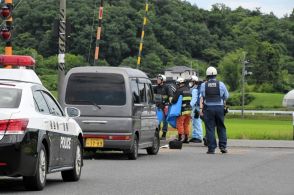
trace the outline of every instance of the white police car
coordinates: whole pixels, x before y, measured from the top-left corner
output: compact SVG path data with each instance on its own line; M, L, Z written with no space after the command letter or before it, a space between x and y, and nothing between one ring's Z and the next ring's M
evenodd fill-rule
M82 164L82 150L83 142L81 129L72 117L76 117L80 115L80 111L72 107L66 108L64 113L60 106L50 93L42 84L40 80L33 70L25 69L0 69L0 176L10 176L15 177L22 176L26 188L33 190L42 190L46 183L46 174L60 171L64 181L76 181L80 179Z

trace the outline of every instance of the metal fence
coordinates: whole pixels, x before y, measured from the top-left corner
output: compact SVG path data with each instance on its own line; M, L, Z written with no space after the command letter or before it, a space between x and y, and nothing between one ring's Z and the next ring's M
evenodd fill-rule
M247 114L255 115L256 114L266 114L275 116L278 115L292 115L294 112L294 111L273 111L257 110L244 110L244 113ZM229 113L234 115L235 114L241 114L242 110L230 110Z

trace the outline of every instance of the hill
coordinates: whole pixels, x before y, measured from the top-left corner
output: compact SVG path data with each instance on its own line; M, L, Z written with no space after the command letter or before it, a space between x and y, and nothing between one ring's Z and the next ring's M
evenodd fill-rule
M245 56L250 63L247 69L254 74L247 77L247 82L254 87L256 91L269 92L283 92L294 88L294 12L290 15L280 19L271 14L263 14L259 9L251 11L240 7L234 11L222 4L215 4L210 12L194 6L187 2L178 0L161 0L159 1L151 1L148 14L148 19L145 34L142 64L140 68L151 76L163 71L167 67L177 65L191 65L199 71L200 76L204 75L205 69L210 65L217 67L223 79L232 91L239 90L241 66ZM15 8L13 12L14 22L13 39L14 53L31 55L36 58L38 65L36 70L45 80L51 91L56 89L56 71L58 47L57 34L54 27L58 18L59 0L33 0L27 1L15 0ZM102 30L102 39L100 45L100 59L98 65L123 66L135 67L144 12L144 0L105 0ZM72 67L93 64L93 56L95 43L95 31L98 24L98 0L76 0L67 2L67 22L72 31L68 34L66 49L67 54L66 63L67 70Z

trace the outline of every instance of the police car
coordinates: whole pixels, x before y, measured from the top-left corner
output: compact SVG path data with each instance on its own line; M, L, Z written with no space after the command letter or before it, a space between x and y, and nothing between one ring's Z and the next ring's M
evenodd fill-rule
M65 108L65 113L49 91L43 86L40 80L33 70L27 69L0 69L0 176L23 177L23 181L26 188L32 190L42 190L46 183L46 174L60 171L64 181L76 181L80 179L82 164L82 150L83 142L81 129L73 118L80 116L80 111L73 107ZM20 56L12 56L8 61L12 63L28 62L27 58ZM7 59L6 56L0 56L0 64Z

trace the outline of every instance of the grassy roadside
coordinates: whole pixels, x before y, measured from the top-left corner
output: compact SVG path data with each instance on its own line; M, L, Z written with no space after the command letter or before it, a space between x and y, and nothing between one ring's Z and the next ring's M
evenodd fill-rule
M287 118L283 120L260 119L248 118L243 119L237 118L226 118L225 123L227 129L227 133L228 139L243 139L266 140L292 140L293 136L293 132L292 121ZM167 135L169 138L177 136L177 130L169 127L169 131ZM203 123L204 133L205 135L205 127ZM191 131L190 134L191 137Z
M260 93L250 92L248 93L252 95L256 98L254 100L247 105L245 105L245 109L248 110L288 110L288 109L283 107L282 105L283 99L285 94L275 93ZM241 109L241 106L230 106L230 109ZM235 92L231 92L230 95L232 96L236 95L241 93L239 93Z

